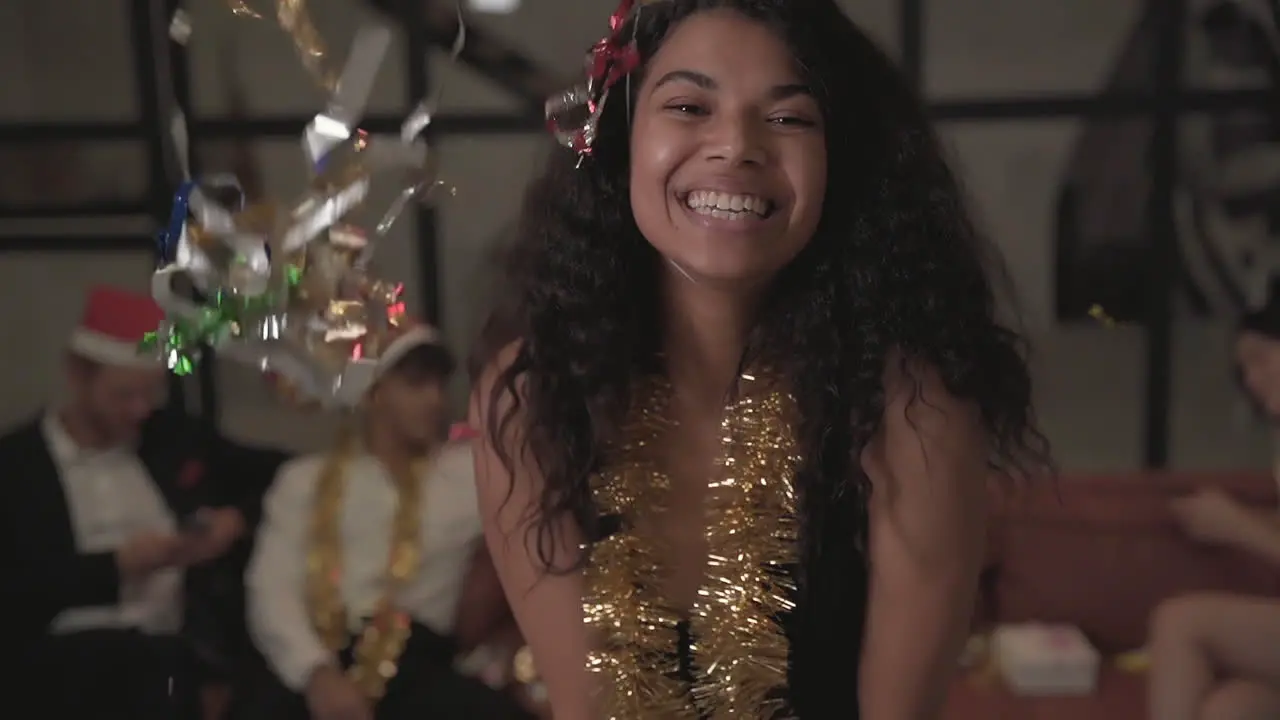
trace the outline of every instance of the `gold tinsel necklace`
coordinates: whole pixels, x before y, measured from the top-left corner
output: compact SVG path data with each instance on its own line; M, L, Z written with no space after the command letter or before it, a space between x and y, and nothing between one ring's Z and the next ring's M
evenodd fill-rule
M696 719L725 720L776 719L790 712L777 693L786 686L788 643L779 616L792 608L795 585L790 573L798 555L794 475L799 463L793 433L794 401L775 374L742 373L738 385L739 393L726 409L721 423L722 453L706 504L708 559L705 576L688 619L693 643L694 683L691 689L677 677L678 624L683 618L660 593L669 549L651 530L657 524L645 521L667 508L670 481L658 462L664 436L673 428L666 410L672 390L664 378L649 376L638 379L620 445L612 450L605 468L593 480L593 496L599 513L623 517L622 530L594 545L586 574L585 619L599 643L587 660L602 689L605 715L610 720Z
M399 659L411 632L409 616L394 605L399 592L418 569L420 557L421 485L415 463L398 463L388 469L397 488L397 503L393 519L384 593L356 642L348 676L369 699L376 702L384 695L387 684L397 671ZM314 505L307 570L307 604L312 623L327 648L336 655L346 647L349 641L347 609L341 595L343 547L341 524L348 468L359 447L355 433L349 430L343 433L336 452L328 458L321 472Z

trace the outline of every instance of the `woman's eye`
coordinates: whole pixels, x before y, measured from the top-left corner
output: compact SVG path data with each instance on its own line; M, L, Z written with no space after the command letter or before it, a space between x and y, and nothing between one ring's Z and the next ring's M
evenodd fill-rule
M814 122L805 117L789 115L771 117L769 121L773 124L785 126L798 127L811 127L815 125Z
M666 109L680 114L695 115L701 115L705 114L705 109L699 105L687 103L674 103L668 105Z

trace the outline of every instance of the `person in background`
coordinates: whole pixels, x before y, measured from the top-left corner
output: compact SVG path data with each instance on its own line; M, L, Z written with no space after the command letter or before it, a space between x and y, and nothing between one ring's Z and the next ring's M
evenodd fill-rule
M1280 599L1220 594L1194 594L1167 599L1154 612L1149 643L1152 666L1149 678L1149 706L1152 720L1267 720L1280 717ZM1263 512L1247 507L1218 490L1205 490L1174 501L1173 514L1188 536L1200 542L1250 553L1280 567L1280 512ZM1256 406L1270 418L1280 417L1280 304L1247 316L1236 339L1235 352L1243 385Z
M268 493L265 514L246 577L249 631L266 664L233 705L232 716L238 720L328 720L473 719L500 720L526 717L510 697L454 670L455 659L478 644L508 617L507 606L482 543L469 444L445 442L445 386L455 362L429 326L417 325L406 329L387 345L364 403L361 430L341 439L332 453L298 459L283 468Z
M138 352L141 339L161 323L161 311L149 297L109 286L90 291L81 321L71 335L65 366L68 401L0 437L0 467L4 467L4 501L0 506L0 545L6 576L0 594L11 622L6 642L18 659L4 676L14 691L5 697L29 698L41 716L92 719L173 720L199 717L199 667L190 638L181 635L186 621L206 595L187 569L203 564L205 581L218 576L211 569L254 524L258 502L283 455L234 445L183 413L158 409L167 388L166 370L157 358Z

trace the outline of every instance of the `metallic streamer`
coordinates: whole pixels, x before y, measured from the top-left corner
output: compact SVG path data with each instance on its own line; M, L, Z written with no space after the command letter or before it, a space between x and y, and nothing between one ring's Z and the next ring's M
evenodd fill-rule
M338 84L338 79L326 65L327 51L324 43L311 18L307 0L276 0L276 19L281 28L289 35L304 67L324 89L332 92ZM225 0L233 15L254 19L261 19L264 17L251 7L246 0Z
M326 65L326 49L319 33L312 22L306 0L277 0L277 20L281 27L290 35L303 65L323 88L332 92L340 81Z
M171 219L156 248L160 265L153 280L153 295L166 313L165 323L145 341L178 373L190 372L202 345L217 347L223 355L271 374L295 396L310 398L327 407L353 407L371 380L384 336L398 326L404 311L401 287L368 276L375 241L383 238L411 201L421 199L436 183L432 157L421 134L431 121L440 95L423 99L405 120L399 134L373 135L358 129L375 77L392 39L390 30L377 22L359 28L338 82L321 82L331 92L326 107L307 125L300 140L312 179L293 204L268 202L246 205L243 192L234 178L190 179L185 118L175 111L171 129L184 181L175 196ZM277 21L290 34L312 73L323 75L324 50L309 18L306 0L276 0ZM210 300L195 304L174 289L173 280L181 275ZM395 189L387 206L371 207L374 184L388 182ZM261 18L244 0L227 0L235 15ZM467 30L458 5L459 34L451 54L455 61L461 52ZM238 199L234 208L220 204L228 190ZM189 24L177 23L182 38L189 34Z
M722 424L722 458L707 501L709 565L689 621L694 641L695 684L690 689L675 678L678 614L660 593L667 547L647 529L656 526L644 518L664 510L671 481L656 462L662 438L672 428L666 409L671 390L665 380L647 377L636 384L637 402L624 428L623 439L592 486L599 513L621 515L624 529L593 547L586 575L585 620L599 643L588 659L588 669L598 677L606 717L611 720L759 718L773 720L789 712L776 697L786 682L787 641L779 616L791 608L794 585L789 573L796 558L796 502L793 479L798 463L791 431L795 402L773 380L746 373L740 379L741 396L727 408Z

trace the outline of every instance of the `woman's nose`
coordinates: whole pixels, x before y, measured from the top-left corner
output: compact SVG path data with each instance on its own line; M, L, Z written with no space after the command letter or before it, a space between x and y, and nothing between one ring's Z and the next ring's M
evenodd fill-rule
M750 118L742 114L733 114L725 113L718 116L710 125L707 141L707 158L734 166L748 164L764 164L768 155L764 140L761 124L758 119Z

